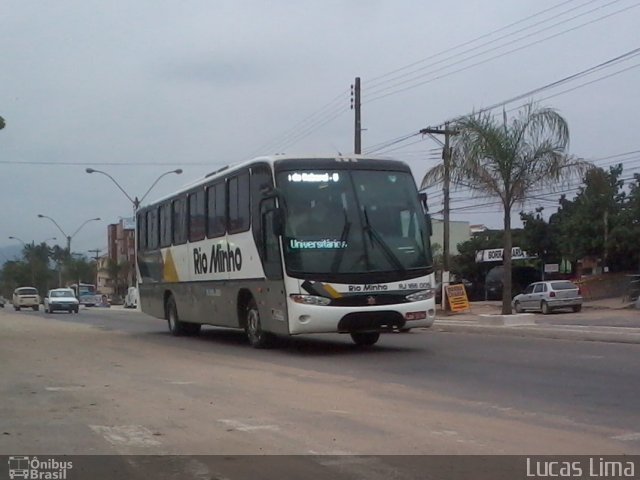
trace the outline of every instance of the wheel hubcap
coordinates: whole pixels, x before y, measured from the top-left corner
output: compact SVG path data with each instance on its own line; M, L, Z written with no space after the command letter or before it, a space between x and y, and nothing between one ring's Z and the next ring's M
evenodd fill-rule
M259 316L256 310L251 309L248 313L248 317L247 320L249 335L255 339L259 338L260 334Z

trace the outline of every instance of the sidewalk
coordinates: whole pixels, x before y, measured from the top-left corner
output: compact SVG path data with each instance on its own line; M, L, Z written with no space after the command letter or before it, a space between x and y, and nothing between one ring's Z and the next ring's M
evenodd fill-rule
M620 298L585 301L581 312L577 313L554 312L548 315L537 313L516 314L507 316L501 315L501 301L488 301L472 302L469 311L455 314L447 313L438 310L434 327L437 331L448 332L485 334L540 338L640 344L640 310L633 309L631 304L624 304Z

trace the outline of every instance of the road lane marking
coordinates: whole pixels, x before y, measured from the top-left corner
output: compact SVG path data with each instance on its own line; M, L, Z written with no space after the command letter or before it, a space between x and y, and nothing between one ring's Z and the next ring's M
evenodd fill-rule
M259 430L263 430L278 431L279 427L276 425L251 425L238 420L230 419L218 419L218 422L225 424L231 427L235 430L246 432L249 432Z
M83 386L85 385L81 385L77 386L70 386L50 387L45 387L45 390L50 391L77 391L85 387Z
M126 446L132 446L147 447L160 445L160 442L154 437L152 432L145 427L140 425L100 426L102 425L88 425L94 432L104 437L110 444L117 446L125 445Z
M636 441L640 440L640 432L634 432L626 434L611 437L612 439L622 441Z

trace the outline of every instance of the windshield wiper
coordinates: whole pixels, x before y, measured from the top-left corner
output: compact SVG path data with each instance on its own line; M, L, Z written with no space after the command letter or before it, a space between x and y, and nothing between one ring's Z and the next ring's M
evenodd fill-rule
M383 238L377 231L370 223L366 207L363 207L364 217L365 221L364 230L369 233L370 240L375 239L382 248L382 250L387 258L394 266L396 268L403 273L407 270L405 268L397 256L392 250Z
M331 273L337 273L343 258L346 247L345 243L348 237L351 225L351 222L348 221L346 209L343 208L344 218L344 223L340 238L340 242L341 248L337 253L332 263L331 268Z

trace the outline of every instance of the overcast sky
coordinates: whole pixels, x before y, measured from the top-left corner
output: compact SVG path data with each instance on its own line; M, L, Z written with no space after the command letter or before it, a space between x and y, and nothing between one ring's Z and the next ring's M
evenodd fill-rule
M349 88L355 76L362 77L363 150L529 91L639 48L640 3L629 0L551 0L427 2L421 1L158 1L50 1L5 0L0 8L0 115L6 119L6 128L0 131L0 247L13 243L8 236L39 242L54 235L64 243L56 226L36 214L50 215L70 235L88 218L101 217L102 221L88 223L71 241L74 252L106 247L106 225L132 213L131 203L105 176L85 173L87 166L109 172L131 196L141 196L161 173L180 167L185 173L162 178L148 199L169 193L222 165L269 153L349 153L353 151L353 114L349 107ZM637 150L640 72L638 57L627 57L602 70L532 96L543 104L557 108L570 124L572 153L592 160ZM425 171L439 160L434 140L416 136L378 151L409 162L419 182ZM502 219L495 206L484 206L477 200L454 202L454 218L499 228ZM626 173L638 168L637 153L614 158L628 163ZM431 210L441 209L435 194ZM507 110L522 104L523 100L506 105ZM553 202L540 201L550 211ZM592 81L590 85L561 93Z

